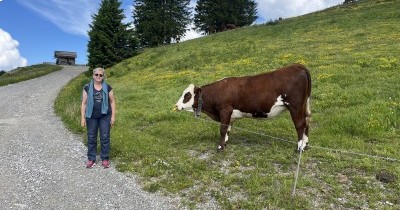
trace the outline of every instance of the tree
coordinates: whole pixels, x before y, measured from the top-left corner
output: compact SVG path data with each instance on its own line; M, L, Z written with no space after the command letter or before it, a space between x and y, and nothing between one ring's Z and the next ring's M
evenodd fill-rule
M232 27L233 26L240 27L252 24L257 18L256 14L257 12L257 2L250 0L198 0L197 5L195 9L196 13L194 16L194 21L195 29L204 33L204 34L208 34L212 33L219 32L226 30L228 26Z
M133 18L136 31L141 47L154 47L159 45L171 43L171 39L177 39L184 35L187 31L186 27L190 22L190 9L188 6L191 0L135 0L134 5Z
M88 48L88 63L91 69L97 67L107 68L122 60L133 56L136 54L138 47L138 41L134 34L133 30L129 28L130 23L123 23L122 21L125 17L122 9L120 9L121 3L117 0L102 0L98 13L92 16L93 20L90 25Z

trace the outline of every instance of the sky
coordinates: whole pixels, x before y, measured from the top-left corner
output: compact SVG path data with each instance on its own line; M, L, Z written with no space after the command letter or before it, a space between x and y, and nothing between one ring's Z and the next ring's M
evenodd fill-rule
M89 38L87 34L89 29L89 25L92 21L92 15L97 13L101 0L0 0L0 70L8 71L20 67L43 63L44 62L55 62L54 51L60 50L77 52L76 64L87 64L87 45ZM257 11L258 18L255 24L261 24L271 20L275 20L279 18L287 18L302 15L340 4L345 0L254 0L258 4ZM131 22L132 18L133 0L120 0L126 17L124 21ZM188 40L202 36L191 29L181 41ZM191 0L190 7L194 8L196 4L196 0Z

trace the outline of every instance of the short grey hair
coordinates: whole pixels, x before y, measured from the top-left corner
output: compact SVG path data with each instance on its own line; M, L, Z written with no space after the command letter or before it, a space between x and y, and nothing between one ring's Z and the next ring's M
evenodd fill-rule
M105 69L100 67L97 67L99 68L95 68L93 71L93 75L96 71L102 71L103 75L103 80L104 80L106 75L105 74Z

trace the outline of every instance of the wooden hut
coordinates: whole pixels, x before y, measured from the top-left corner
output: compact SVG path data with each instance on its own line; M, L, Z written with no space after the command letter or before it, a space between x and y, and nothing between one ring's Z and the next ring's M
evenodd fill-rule
M77 56L77 54L76 52L60 51L56 51L54 52L54 56L56 59L56 64L59 65L75 65L75 60Z

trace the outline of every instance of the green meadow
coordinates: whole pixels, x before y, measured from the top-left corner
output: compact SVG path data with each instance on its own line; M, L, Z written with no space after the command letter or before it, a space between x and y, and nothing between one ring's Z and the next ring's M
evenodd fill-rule
M120 171L137 176L145 190L182 198L182 207L195 208L202 203L217 203L220 209L400 209L400 56L400 0L361 0L357 3L338 6L303 16L286 19L276 22L228 31L192 40L145 50L139 55L123 61L107 70L107 81L113 88L117 103L116 124L112 130L112 142L111 161ZM204 114L200 118L194 118L191 112L173 112L174 105L186 87L191 83L201 86L225 77L251 75L273 70L292 63L302 63L310 69L312 80L312 118L310 134L310 149L302 153L295 195L292 196L299 156L295 150L297 143L294 127L288 112L270 120L241 119L233 126L226 151L216 152L219 136L219 125ZM71 130L85 137L85 129L80 127L80 97L83 85L91 78L82 74L67 85L61 92L55 103L56 111ZM388 177L385 181L381 181L384 174Z

